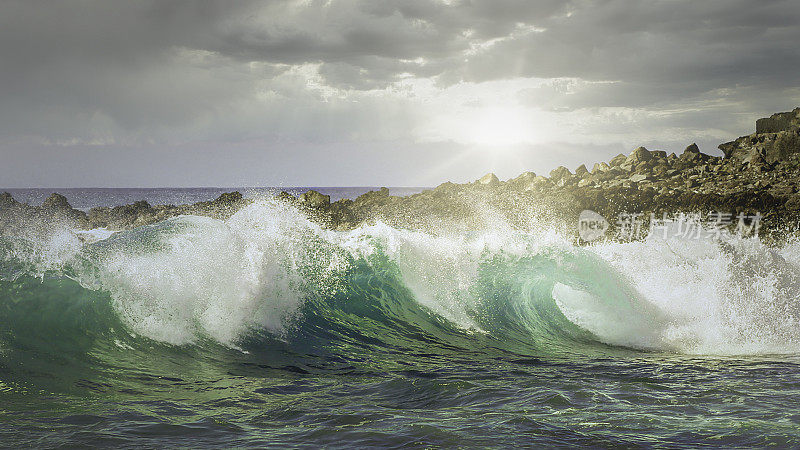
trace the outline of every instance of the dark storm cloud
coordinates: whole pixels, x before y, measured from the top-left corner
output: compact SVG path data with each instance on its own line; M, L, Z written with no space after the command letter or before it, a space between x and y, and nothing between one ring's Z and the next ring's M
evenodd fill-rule
M177 144L194 141L237 142L252 139L298 139L312 142L399 139L414 141L415 122L429 118L401 93L400 80L424 80L440 91L467 82L482 90L482 83L519 79L531 81L516 94L518 104L556 114L585 111L595 121L584 128L586 140L609 144L599 136L612 133L616 119L620 129L647 128L660 135L675 129L676 141L707 131L714 135L747 130L755 116L797 106L800 83L800 3L794 0L467 0L195 1L121 1L81 0L54 2L7 0L0 4L0 145L31 140L44 145L142 145ZM460 104L486 101L459 97Z
M570 107L589 106L638 106L690 97L714 89L753 85L774 89L798 86L797 70L800 65L800 4L792 1L656 1L648 2L611 0L574 4L570 14L551 18L544 23L545 31L498 43L491 51L478 55L459 69L464 79L479 81L515 75L542 78L571 77L597 81L617 81L617 85L599 85L568 101Z

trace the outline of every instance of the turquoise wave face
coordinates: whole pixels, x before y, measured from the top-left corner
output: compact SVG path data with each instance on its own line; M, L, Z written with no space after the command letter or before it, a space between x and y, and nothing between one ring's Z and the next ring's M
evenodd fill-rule
M267 202L247 208L226 221L188 216L110 236L77 235L65 229L34 237L2 237L0 243L0 395L15 427L0 433L3 442L24 445L75 445L102 442L125 445L257 445L276 441L308 445L505 445L535 443L646 445L661 442L694 442L690 430L704 429L718 437L707 443L796 444L796 417L787 413L796 402L798 335L798 257L794 245L772 250L755 241L657 241L577 247L555 234L494 231L430 234L376 225L345 233L322 230L293 209ZM708 414L746 395L773 395L773 403L741 406L730 421L711 421ZM736 420L749 420L757 436L738 427Z
M137 255L149 255L164 248L152 234L139 232L133 244L127 241L132 236L123 236L86 247L59 271L46 271L39 276L23 275L0 281L0 318L4 363L12 374L15 367L25 368L14 380L25 383L36 377L52 388L56 387L47 381L52 373L67 369L103 368L138 354L137 359L148 360L161 351L168 359L177 353L233 354L256 363L278 359L290 362L295 354L313 359L348 361L356 368L358 361L371 361L358 370L393 370L408 364L415 355L449 357L465 354L489 359L506 355L529 356L538 352L562 352L581 345L596 345L595 337L566 319L551 296L555 283L581 284L580 278L560 272L554 255L544 254L533 257L495 256L478 261L475 283L462 292L447 292L442 301L460 300L459 295L472 295L468 305L442 303L443 314L451 314L461 322L452 321L416 300L414 292L405 285L402 270L377 244L368 257L343 256L341 267L322 277L327 286L281 284L281 301L271 304L272 286L256 291L260 298L247 300L244 306L258 305L248 310L248 315L232 314L225 316L236 323L213 322L237 331L233 340L227 330L208 332L207 311L189 303L190 314L177 308L187 305L180 296L174 310L166 307L176 289L153 293L145 289L136 292L149 297L130 305L132 285L121 282L118 274L99 267L103 258L119 255L121 246ZM192 334L179 345L168 341L179 332ZM153 234L171 233L182 226L152 229ZM74 378L59 377L55 381L73 387ZM319 268L291 266L301 274ZM275 315L281 319L279 329L272 326ZM297 296L288 303L288 291ZM153 330L153 324L171 328Z

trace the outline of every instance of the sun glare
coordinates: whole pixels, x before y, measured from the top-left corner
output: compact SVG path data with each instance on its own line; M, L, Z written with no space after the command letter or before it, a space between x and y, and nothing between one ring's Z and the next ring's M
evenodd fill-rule
M494 107L485 109L478 113L472 122L472 126L467 132L471 141L478 144L497 145L511 145L530 140L532 128L526 120L527 116L522 108L508 108Z

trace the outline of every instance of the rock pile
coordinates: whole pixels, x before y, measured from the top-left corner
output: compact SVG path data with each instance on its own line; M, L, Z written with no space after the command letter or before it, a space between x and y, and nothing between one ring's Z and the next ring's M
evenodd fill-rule
M800 107L791 112L778 114L756 121L756 133L719 146L725 157L703 154L696 144L691 144L679 155L637 147L629 155L620 154L608 161L595 163L591 171L583 164L573 172L563 166L555 169L546 177L528 171L509 181L500 181L492 172L472 183L458 184L447 182L433 189L406 197L390 196L387 188L366 193L353 200L347 199L331 202L330 197L311 190L297 197L282 191L276 198L296 206L327 227L342 230L351 229L362 223L380 219L393 225L412 228L475 227L496 219L498 214L511 225L524 225L533 215L571 224L582 210L591 209L611 219L624 212L661 215L682 212L707 213L721 211L735 215L742 212L763 214L765 231L796 227L800 222ZM39 207L21 204L7 193L0 195L0 231L12 228L17 220L49 222L60 221L82 228L104 227L119 230L157 222L182 214L204 215L221 218L227 217L250 201L237 192L222 195L214 201L179 206L167 205L152 206L144 201L112 208L95 208L86 213L73 209L62 195L54 194Z

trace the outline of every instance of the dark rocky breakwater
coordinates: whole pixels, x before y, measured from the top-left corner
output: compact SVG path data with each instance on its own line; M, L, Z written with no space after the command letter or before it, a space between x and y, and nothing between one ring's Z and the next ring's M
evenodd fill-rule
M620 154L609 161L595 164L590 171L584 164L572 171L565 167L555 168L547 177L528 172L503 182L491 173L472 183L458 184L448 182L430 190L406 197L391 196L386 188L364 194L353 200L347 199L331 202L328 196L311 190L297 197L283 192L276 198L297 206L323 225L332 229L347 230L364 223L381 220L395 226L426 229L461 227L468 229L487 225L499 218L512 227L529 227L532 219L574 225L580 212L588 208L609 219L613 230L616 216L631 213L640 214L647 224L648 218L692 212L704 217L722 211L733 219L729 226L734 227L738 216L760 214L762 235L770 239L795 230L800 220L800 110L789 111L756 121L756 132L719 146L725 156L719 157L702 153L695 144L689 145L680 155L638 147L628 155ZM6 232L21 229L19 223L41 223L44 229L55 223L64 223L77 228L88 229L103 227L114 230L123 230L154 223L179 215L190 214L225 218L251 202L238 192L230 192L212 201L183 205L151 205L143 201L111 208L94 208L87 213L72 208L63 196L53 193L40 207L19 203L8 193L0 194L0 229Z

